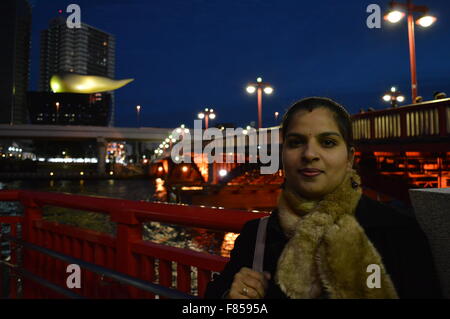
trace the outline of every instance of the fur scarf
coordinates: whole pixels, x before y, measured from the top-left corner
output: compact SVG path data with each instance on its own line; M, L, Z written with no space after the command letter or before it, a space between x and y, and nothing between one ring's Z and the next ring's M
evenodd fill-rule
M279 218L281 227L289 239L278 261L275 280L285 294L291 298L317 298L326 293L331 299L350 298L398 298L394 285L386 271L379 254L353 215L362 193L360 185L360 176L352 170L347 172L342 184L318 202L305 199L287 189L283 190L278 201ZM377 271L367 267L372 264L378 265L379 280L375 287L368 283L374 283L369 278L372 274L376 275Z

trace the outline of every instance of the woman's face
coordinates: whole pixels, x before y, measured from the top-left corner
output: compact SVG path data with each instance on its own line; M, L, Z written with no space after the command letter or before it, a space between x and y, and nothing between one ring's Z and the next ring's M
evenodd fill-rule
M286 187L303 197L310 199L320 199L340 185L344 179L347 171L351 170L353 164L354 150L352 146L349 155L344 139L339 130L338 126L333 117L333 113L325 108L316 108L311 112L304 110L300 110L293 115L284 139L282 151L282 158L284 170L286 178ZM315 175L301 170L307 168L320 169L320 173Z

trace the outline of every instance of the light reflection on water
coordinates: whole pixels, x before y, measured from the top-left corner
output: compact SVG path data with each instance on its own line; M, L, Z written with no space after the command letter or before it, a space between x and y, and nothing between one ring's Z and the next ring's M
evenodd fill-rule
M156 186L154 181L141 179L131 180L110 180L37 180L33 181L27 180L22 180L0 183L0 189L17 189L76 194L116 198L140 201L164 201L169 197L162 180L156 181ZM203 229L189 228L173 225L164 225L154 222L144 224L143 233L144 239L153 241L159 243L181 248L187 248L195 250L228 257L230 252L233 247L236 235L232 233L209 231ZM0 202L0 214L21 214L21 209L20 204L7 202ZM60 215L62 211L70 211L66 209L53 207L47 211L54 215ZM109 222L103 219L104 224ZM108 229L115 227L104 227Z

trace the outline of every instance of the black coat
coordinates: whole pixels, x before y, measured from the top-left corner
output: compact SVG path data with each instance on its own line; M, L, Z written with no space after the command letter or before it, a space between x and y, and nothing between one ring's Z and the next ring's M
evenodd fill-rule
M362 195L355 212L355 217L380 254L386 269L391 278L400 298L442 298L428 240L414 218L410 217L399 209L373 200L366 196ZM246 223L236 241L229 261L220 275L215 275L214 280L209 283L204 298L222 298L230 288L235 274L243 267L252 268L254 250L258 225L258 219ZM278 260L287 240L280 226L276 208L272 213L268 221L266 243L264 257L264 271L271 272L271 278L265 298L287 298L273 279L275 275Z

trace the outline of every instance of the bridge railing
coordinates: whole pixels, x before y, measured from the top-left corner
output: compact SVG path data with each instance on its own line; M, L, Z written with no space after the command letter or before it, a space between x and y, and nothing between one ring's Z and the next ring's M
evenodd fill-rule
M13 201L20 202L24 208L22 217L0 217L0 224L10 224L9 236L16 236L24 242L116 272L192 295L203 296L207 284L211 278L211 273L221 271L228 259L221 256L163 245L144 240L142 236L143 223L152 221L183 226L230 232L239 232L244 223L249 220L266 216L266 213L251 213L242 211L162 203L146 202L53 193L0 190L0 201ZM20 272L13 269L20 269L60 287L67 289L67 280L70 274L67 270L68 262L38 251L24 247L19 248L17 243L10 241L11 253L7 262L11 267L9 298L62 298L60 294L28 278L20 278ZM73 292L87 298L164 298L150 292L118 282L100 274L83 268L81 274L81 288L72 288ZM116 234L113 235L44 220L43 211L44 206L53 206L99 213L108 215L111 221L116 223ZM5 279L0 272L0 285Z
M401 139L408 139L420 137L436 137L441 138L450 135L450 99L434 101L388 109L362 113L352 115L353 121L353 134L355 140L362 140Z

